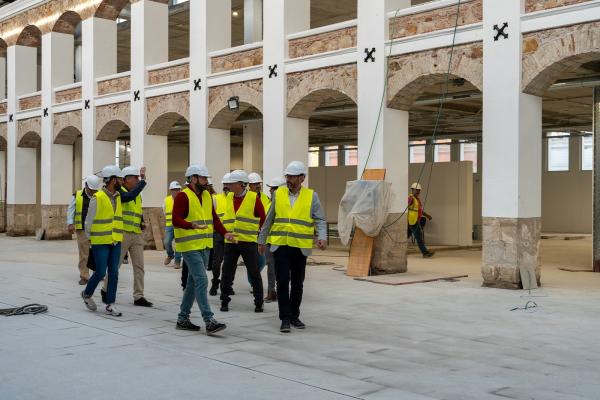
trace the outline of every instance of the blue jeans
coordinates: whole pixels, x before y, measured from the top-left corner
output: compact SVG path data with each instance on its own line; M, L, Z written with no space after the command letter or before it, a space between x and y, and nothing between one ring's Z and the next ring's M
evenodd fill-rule
M414 236L420 251L423 255L427 253L428 253L428 249L426 247L424 242L423 235L422 227L419 223L414 225L409 225L407 233L407 239L410 239L411 236Z
M178 317L179 322L189 319L195 298L200 309L205 322L210 321L214 315L211 310L207 295L208 283L208 278L206 272L206 266L208 262L210 252L209 248L204 250L192 251L182 253L183 258L188 267L188 277L182 300Z
M259 272L260 274L266 265L266 255L262 255L258 254L258 266ZM246 269L247 271L247 278L250 285L252 286L252 281L249 271L248 273L248 269Z
M108 282L106 300L107 304L114 304L116 300L116 296L118 280L119 264L121 252L121 242L113 245L92 245L92 251L96 268L96 270L90 278L84 291L87 296L92 296L99 283L102 282L108 271Z
M164 245L168 257L175 259L175 263L181 263L181 252L176 252L173 246L174 236L174 226L170 226L165 228L165 232Z

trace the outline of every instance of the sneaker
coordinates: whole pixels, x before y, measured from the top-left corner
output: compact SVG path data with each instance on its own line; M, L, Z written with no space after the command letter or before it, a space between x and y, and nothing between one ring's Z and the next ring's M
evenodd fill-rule
M221 312L227 312L229 311L228 304L226 303L222 303L220 309Z
M268 291L268 293L264 300L266 303L270 303L276 301L277 301L277 296L276 291L272 290L270 291Z
M138 306L147 307L152 307L153 305L153 304L143 297L140 298L134 301L134 305Z
M171 257L167 256L164 261L164 265L167 266L170 264L173 259L173 257Z
M182 268L181 263L181 261L175 261L174 268L175 269L180 269Z
M306 327L306 325L301 321L297 318L293 318L290 322L290 323L294 328L299 329L305 329Z
M181 321L177 321L176 328L178 330L199 331L202 329L198 326L194 324L188 319L185 320Z
M225 329L226 329L226 325L221 323L220 323L214 319L213 319L206 323L206 334L210 336Z
M105 310L105 314L116 317L118 317L122 316L122 313L118 311L114 305L115 304L107 304Z
M92 297L93 296L87 296L83 290L81 293L81 296L87 308L91 311L96 311L97 309L97 307Z
M78 283L80 285L86 285L88 283L88 279L84 278L81 278Z
M259 304L261 305L256 305L255 308L255 313L260 313L264 312L263 304Z
M423 258L430 258L434 256L435 252L431 251L429 251L423 254Z
M281 323L280 332L285 333L289 333L291 330L290 325L290 321L286 320L283 320Z
M100 290L102 302L105 304L107 303L106 300L107 292L102 289Z

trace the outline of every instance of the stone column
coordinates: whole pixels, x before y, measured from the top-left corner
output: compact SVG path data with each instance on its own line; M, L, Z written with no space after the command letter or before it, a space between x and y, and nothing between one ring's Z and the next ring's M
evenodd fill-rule
M520 2L507 2L503 0L487 0L483 4L484 24L483 99L483 258L482 272L485 286L504 288L535 287L540 280L539 244L541 227L542 107L542 98L521 93L521 50L522 36L519 30L522 11ZM508 38L494 40L493 25L509 22Z
M3 148L0 152L0 233L6 232L6 169L6 152Z
M408 185L408 130L409 112L387 108L386 104L381 108L381 101L387 97L385 85L382 77L387 73L385 43L388 38L388 27L387 12L399 8L410 7L410 0L401 0L373 2L369 0L358 0L358 49L375 48L375 62L365 62L363 50L357 53L358 84L358 148L359 165L357 172L359 180L365 169L386 169L386 181L391 182L396 201L391 206L388 218L386 232L382 232L376 239L371 268L376 274L407 272L406 246L406 216L401 214L405 208ZM379 117L380 107L382 111L381 119Z
M262 40L263 19L263 0L244 0L244 43L246 44L258 42Z
M594 153L593 168L593 272L600 272L600 173L599 169L600 163L600 87L594 87L593 106L593 149Z
M248 173L253 172L257 172L262 175L263 155L263 142L262 121L254 121L243 124L243 167Z

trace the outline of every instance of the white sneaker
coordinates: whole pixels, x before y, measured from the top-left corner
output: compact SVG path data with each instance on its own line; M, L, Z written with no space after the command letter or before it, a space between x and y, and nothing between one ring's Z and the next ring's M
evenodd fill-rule
M87 308L91 311L96 311L97 309L97 307L92 297L90 296L88 297L83 290L81 293L81 296Z
M122 313L118 311L114 305L115 304L108 304L105 309L105 313L108 315L118 317L122 316Z

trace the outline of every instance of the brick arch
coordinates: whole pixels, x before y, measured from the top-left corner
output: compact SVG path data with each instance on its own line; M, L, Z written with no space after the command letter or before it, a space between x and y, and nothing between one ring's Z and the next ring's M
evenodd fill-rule
M123 103L119 103L96 107L96 139L106 141L116 141L123 130L129 128L130 118L130 104L128 101Z
M407 54L391 58L389 62L389 73L387 95L388 107L403 110L408 110L421 94L424 88L436 83L445 81L448 70L451 52L451 48L442 48L411 54ZM474 43L455 47L450 70L450 79L459 78L465 79L480 91L483 91L483 43Z
M209 100L208 115L209 127L221 129L230 129L232 125L239 117L242 113L252 107L256 108L262 113L263 104L262 99L262 80L255 80L209 88ZM228 100L235 96L239 97L240 106L238 111L230 111L227 105Z
M189 92L183 92L172 94L148 98L146 104L146 128L147 134L167 136L172 127L179 119L183 118L189 121Z
M31 118L17 121L17 146L24 148L41 148L41 119L42 118L38 117Z
M0 151L6 151L7 149L7 125L6 123L2 123L1 125L0 123Z
M33 25L28 25L22 30L17 39L16 44L17 45L25 46L30 47L39 47L41 44L41 40L42 32L37 26Z
M540 96L564 74L574 70L587 62L600 60L600 21L575 25L531 33L523 36L523 46L522 67L523 71L522 82L523 92Z
M309 119L316 108L324 101L332 97L337 97L341 93L357 103L357 71L356 64L349 64L289 74L287 78L288 93L287 102L287 108L288 116L296 118Z
M77 110L75 111L55 114L54 119L54 136L53 140L54 144L74 145L78 137L82 135L82 127L81 110Z
M67 11L62 14L54 24L51 31L55 32L69 34L73 35L77 26L82 20L81 16L77 12L71 11Z
M129 0L103 0L98 6L95 13L95 17L112 20L116 20L119 15L124 7L131 1Z

